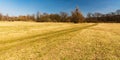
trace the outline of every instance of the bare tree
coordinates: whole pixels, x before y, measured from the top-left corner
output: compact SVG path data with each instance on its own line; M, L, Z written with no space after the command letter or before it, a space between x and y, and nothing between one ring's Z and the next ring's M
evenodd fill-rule
M117 15L120 15L120 10L118 10L116 11Z
M41 16L40 12L37 12L36 18L36 22L37 20L39 23L40 18L40 14Z
M65 12L60 12L61 22L67 22L68 14Z
M0 12L0 20L2 20L2 14Z

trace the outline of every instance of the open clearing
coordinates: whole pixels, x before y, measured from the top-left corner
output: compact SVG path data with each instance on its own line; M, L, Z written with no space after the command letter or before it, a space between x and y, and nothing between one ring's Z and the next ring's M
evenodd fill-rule
M120 60L120 24L114 23L82 23L78 24L66 23L45 23L27 22L0 22L0 60Z

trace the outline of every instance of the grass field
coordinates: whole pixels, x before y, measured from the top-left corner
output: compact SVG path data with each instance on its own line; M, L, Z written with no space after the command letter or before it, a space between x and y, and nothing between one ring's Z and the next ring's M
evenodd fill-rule
M0 22L0 60L120 60L120 24L114 23L82 23L78 24L68 23L45 23L27 22Z

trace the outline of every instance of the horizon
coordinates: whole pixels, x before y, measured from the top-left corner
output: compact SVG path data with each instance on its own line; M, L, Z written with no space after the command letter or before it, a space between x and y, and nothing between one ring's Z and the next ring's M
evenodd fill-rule
M53 13L65 12L69 13L75 9L77 5L78 6L79 6L80 11L82 12L85 17L87 13L92 12L90 13L96 12L105 13L103 14L115 11L118 9L120 9L119 6L120 6L120 2L119 0L113 1L115 0L99 0L101 1L96 0L92 1L94 0L90 1L86 0L58 0L60 1L56 0L48 0L50 1L44 0L33 0L35 1L29 0L0 0L0 13L2 13L4 15L8 14L10 16L15 16L24 15L31 14L35 14L39 11L41 13L50 13L48 14Z

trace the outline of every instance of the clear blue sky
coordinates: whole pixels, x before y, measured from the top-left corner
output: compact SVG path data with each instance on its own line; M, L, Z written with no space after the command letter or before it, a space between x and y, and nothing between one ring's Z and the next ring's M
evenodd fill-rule
M120 9L120 0L0 0L0 13L4 14L4 15L8 13L10 16L14 16L23 15L37 13L35 12L40 11L41 13L45 12L50 13L57 13L61 11L68 12L70 12L75 9L76 6L79 6L80 9L85 16L88 12L98 12L105 13L117 10L118 9Z

